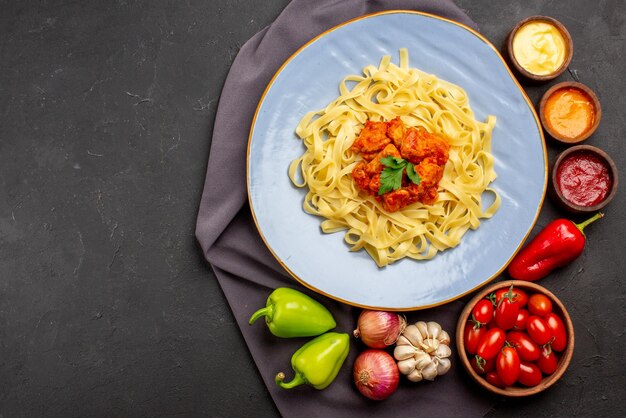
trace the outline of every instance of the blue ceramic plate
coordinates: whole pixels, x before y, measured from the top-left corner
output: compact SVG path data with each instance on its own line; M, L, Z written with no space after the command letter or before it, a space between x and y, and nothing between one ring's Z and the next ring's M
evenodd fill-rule
M270 83L258 107L251 131L248 153L248 190L253 216L264 241L281 264L302 284L320 293L352 305L377 309L400 310L422 309L446 303L474 290L498 276L519 249L535 223L544 198L547 182L547 156L540 124L529 100L494 47L481 36L467 27L435 16L411 12L397 11L366 16L341 25L317 37L294 54L281 68ZM360 73L365 66L379 63L382 55L392 55L392 62L398 63L399 48L408 48L410 65L463 87L467 92L476 118L483 121L490 113L497 117L492 143L498 177L492 184L502 197L502 205L493 218L483 221L477 230L468 232L457 247L440 253L433 260L421 261L405 259L380 269L365 251L350 252L342 233L323 234L320 229L321 218L305 213L302 208L305 191L292 186L287 174L289 163L302 154L304 147L293 131L305 113L324 107L339 94L338 85L345 76Z

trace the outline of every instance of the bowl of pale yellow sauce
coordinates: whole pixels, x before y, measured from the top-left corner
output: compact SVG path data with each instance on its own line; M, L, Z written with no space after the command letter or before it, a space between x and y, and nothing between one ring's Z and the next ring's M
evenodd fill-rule
M508 36L505 47L509 60L515 70L525 78L536 81L547 81L553 79L562 73L568 66L571 60L573 52L573 44L570 34L562 24L553 18L544 16L533 16L523 20L516 25Z

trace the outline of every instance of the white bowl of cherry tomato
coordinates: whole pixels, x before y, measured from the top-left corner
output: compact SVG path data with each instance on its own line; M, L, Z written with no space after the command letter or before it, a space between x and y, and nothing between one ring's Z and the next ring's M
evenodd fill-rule
M572 358L574 347L574 331L570 316L558 298L545 288L532 282L511 280L497 283L478 292L475 296L465 307L458 321L456 335L458 354L463 365L473 379L487 390L500 395L512 397L521 397L539 393L554 384L565 372Z

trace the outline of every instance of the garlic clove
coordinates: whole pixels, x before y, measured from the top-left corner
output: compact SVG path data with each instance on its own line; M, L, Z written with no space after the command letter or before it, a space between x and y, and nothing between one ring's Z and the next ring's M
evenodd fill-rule
M429 337L428 330L426 322L422 321L420 321L415 324L415 325L419 331L422 336L423 340L424 339Z
M440 344L438 340L432 338L428 338L424 340L420 346L424 351L430 354L435 352L438 348Z
M415 369L415 370L408 375L407 374L407 379L413 382L420 382L423 378L421 371L419 369Z
M414 359L416 360L416 366L414 366L418 369L422 369L426 367L432 360L430 355L423 351L418 351L415 355Z
M448 333L445 331L443 329L439 335L438 340L443 344L450 345L450 337Z
M444 344L440 344L437 349L434 353L435 356L441 359L449 357L452 353L452 352L449 346Z
M437 368L437 374L439 375L443 375L447 373L450 370L451 366L451 361L447 358L443 358L439 360Z
M400 373L404 375L408 375L412 373L416 368L416 360L413 358L397 362L398 366L398 371L399 369Z
M396 345L413 345L410 340L405 337L404 335L400 335L397 341L396 340Z
M400 361L405 360L411 358L413 358L418 350L414 347L410 345L397 345L394 350L394 355L395 359Z
M411 344L418 347L423 340L423 337L418 329L415 325L410 325L405 328L405 329L403 333L404 337L405 337L409 340Z
M427 330L430 338L437 339L442 330L442 329L441 325L433 321L429 321L427 324Z
M434 380L437 375L437 363L433 362L430 362L426 367L421 370L423 378L430 381Z

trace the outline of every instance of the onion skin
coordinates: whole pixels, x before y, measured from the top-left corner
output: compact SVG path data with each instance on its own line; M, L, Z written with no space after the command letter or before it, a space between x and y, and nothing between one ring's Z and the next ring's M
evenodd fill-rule
M365 345L371 348L381 349L386 347L395 343L400 335L406 327L406 319L396 313L381 311L363 310L360 315L357 322L357 327L353 332L354 337L361 339Z
M399 382L399 373L397 365L393 357L383 350L375 349L369 349L359 354L355 361L353 369L353 377L357 388L362 395L370 399L379 401L387 398L393 394L397 389Z

